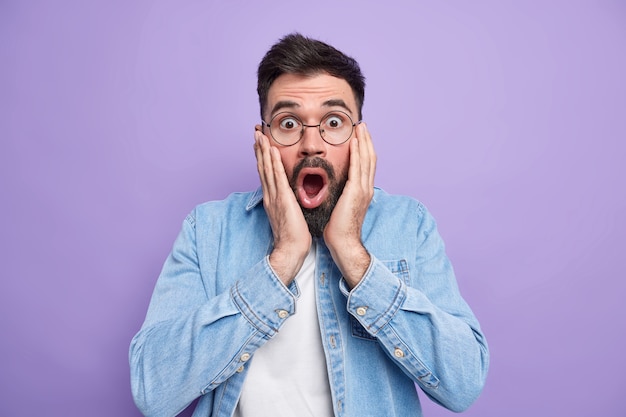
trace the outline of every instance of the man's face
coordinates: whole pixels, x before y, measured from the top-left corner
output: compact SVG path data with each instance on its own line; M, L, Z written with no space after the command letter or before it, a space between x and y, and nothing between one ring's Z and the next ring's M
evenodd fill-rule
M320 237L347 180L349 161L349 140L340 145L330 145L322 139L319 129L315 127L305 128L301 140L292 146L282 146L272 139L269 130L266 126L263 133L270 138L272 145L278 148L289 181L304 214L312 234ZM264 120L268 122L279 112L289 112L294 114L306 125L318 125L323 117L331 111L341 111L347 113L354 121L358 120L358 111L352 90L345 80L322 73L317 75L307 76L284 74L277 78L270 87Z

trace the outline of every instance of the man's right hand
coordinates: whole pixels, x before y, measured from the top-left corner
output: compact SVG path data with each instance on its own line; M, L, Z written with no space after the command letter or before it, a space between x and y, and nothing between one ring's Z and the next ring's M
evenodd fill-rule
M269 138L257 129L255 133L255 141L254 148L257 161L257 167L262 186L264 207L269 219L273 234L274 242L274 247L269 257L269 263L284 284L289 285L299 271L310 248L312 240L309 230L301 209L290 186L278 149L270 144Z

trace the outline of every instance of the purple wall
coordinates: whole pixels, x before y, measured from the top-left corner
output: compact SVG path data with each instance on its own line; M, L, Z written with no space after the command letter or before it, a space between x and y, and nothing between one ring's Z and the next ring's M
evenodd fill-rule
M623 391L626 386L626 317L621 300L625 291L626 181L626 6L620 1L532 1L414 2L320 1L304 6L287 0L255 3L251 1L4 1L0 1L0 339L0 416L138 416L129 393L127 354L129 341L142 322L155 279L187 212L200 202L223 197L231 191L253 189L258 183L252 149L254 123L259 122L254 71L265 50L280 36L294 30L326 40L360 60L368 81L364 115L373 134L379 158L377 184L388 191L412 195L424 201L438 220L463 291L481 321L492 349L492 366L486 390L466 416L624 416ZM425 401L428 417L453 415Z

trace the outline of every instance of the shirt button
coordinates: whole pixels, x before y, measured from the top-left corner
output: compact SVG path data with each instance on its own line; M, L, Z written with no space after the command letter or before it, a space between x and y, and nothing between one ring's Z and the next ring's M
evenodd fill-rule
M249 353L245 353L241 355L240 360L240 361L245 362L249 360L250 359L250 355Z
M244 366L243 365L239 367L236 371L237 373L241 373L244 369Z
M285 310L278 310L278 316L282 319L284 319L288 317L289 316L289 312Z
M400 348L396 348L394 351L394 356L398 358L400 358L404 357L404 353Z
M367 308L368 307L358 307L356 310L356 314L360 316L364 316L366 314Z

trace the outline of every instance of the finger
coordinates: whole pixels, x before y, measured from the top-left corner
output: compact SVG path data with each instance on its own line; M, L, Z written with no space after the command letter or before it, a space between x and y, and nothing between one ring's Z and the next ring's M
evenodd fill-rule
M257 163L257 169L261 183L264 193L267 187L264 173L263 161L262 152L260 146L260 134L257 132L255 132L254 139L254 144L253 146Z
M358 126L357 133L358 148L359 156L359 164L361 172L359 179L359 184L363 191L369 189L370 167L370 159L368 141L368 136L367 131L362 124Z
M260 161L260 169L259 173L262 178L264 189L264 195L268 200L268 202L276 197L276 188L274 176L274 170L271 157L269 141L267 137L258 131L256 135L258 139L257 145L258 153L257 160Z
M261 141L261 145L263 154L265 173L271 198L275 199L277 192L275 170L273 162L272 153L272 148L269 141L267 137L263 136Z
M362 178L362 185L364 189L368 189L370 181L369 182L371 166L370 165L371 162L370 157L370 149L368 145L370 141L369 134L364 123L360 127L359 145L360 158L360 162L362 173L361 180Z
M376 154L373 146L373 142L370 134L365 123L361 123L358 130L361 147L362 152L361 153L363 160L362 164L366 165L368 186L373 187L374 185L374 181L376 165Z
M267 155L269 158L271 165L273 183L276 188L277 193L285 190L289 191L291 190L287 176L284 166L282 162L282 158L279 149L276 147L271 145L269 138L265 137L264 144L267 144Z
M284 167L279 149L275 147L270 148L271 153L274 176L276 186L279 192L284 191L291 192L291 187Z
M357 137L351 139L350 144L350 155L349 164L348 179L351 183L360 184L361 180L360 147L359 141Z

